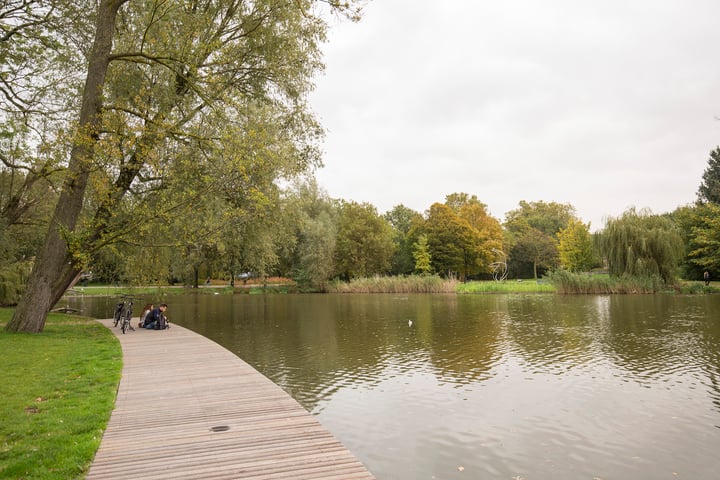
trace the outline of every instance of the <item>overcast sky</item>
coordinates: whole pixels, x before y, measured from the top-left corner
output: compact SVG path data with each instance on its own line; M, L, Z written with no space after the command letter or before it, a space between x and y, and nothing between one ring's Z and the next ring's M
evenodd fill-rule
M694 201L711 150L720 143L720 0L503 0L371 0L360 23L335 23L324 49L327 68L310 100L328 134L323 146L325 166L317 172L318 183L334 198L373 203L381 214L400 204L422 212L454 191L475 194L500 220L522 200L571 203L583 221L592 223L593 230L603 227L606 216L617 216L631 206L663 213Z

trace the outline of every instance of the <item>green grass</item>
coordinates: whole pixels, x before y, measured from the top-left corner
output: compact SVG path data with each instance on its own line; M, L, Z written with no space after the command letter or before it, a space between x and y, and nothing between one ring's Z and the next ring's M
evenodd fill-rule
M97 322L82 317L53 314L49 316L43 334L12 334L4 331L4 325L12 315L12 309L0 309L0 453L0 479L80 479L84 477L98 447L114 404L122 366L121 348L111 331Z
M237 282L235 287L225 284L202 285L196 289L184 286L123 286L101 285L77 285L65 294L70 295L107 296L117 297L124 294L163 297L167 295L184 294L191 292L202 294L234 294L249 293L253 294L264 293L286 293L296 290L294 284L288 283L269 283L265 285L257 283L247 283Z
M525 280L487 281L474 281L458 284L457 289L457 293L468 294L509 293L554 293L556 290L553 285L543 280L537 281L530 278Z
M93 295L118 296L123 294L144 295L153 295L162 296L175 293L179 294L186 293L185 287L179 286L144 286L140 287L124 286L100 285L89 285L85 286L77 285L65 294L78 295L76 294ZM209 294L212 290L208 289Z

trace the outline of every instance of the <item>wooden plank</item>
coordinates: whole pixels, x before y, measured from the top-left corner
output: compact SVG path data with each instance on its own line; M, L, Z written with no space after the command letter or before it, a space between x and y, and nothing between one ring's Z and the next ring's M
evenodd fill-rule
M107 320L100 321L115 332L122 344L124 364L115 407L88 476L87 480L120 479L212 479L368 480L375 478L338 440L284 391L231 352L206 338L177 325L163 331L137 329L124 335ZM213 431L213 427L227 427L226 431Z

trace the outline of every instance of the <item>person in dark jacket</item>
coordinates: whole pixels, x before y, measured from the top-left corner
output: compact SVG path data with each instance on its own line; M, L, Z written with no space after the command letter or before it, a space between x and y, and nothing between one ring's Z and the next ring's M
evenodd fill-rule
M140 316L139 328L143 328L144 327L144 323L145 319L148 315L154 308L153 304L148 303L144 308Z
M161 322L161 317L163 317L165 312L167 308L167 305L163 303L149 312L145 318L143 326L148 329L154 329L157 324Z

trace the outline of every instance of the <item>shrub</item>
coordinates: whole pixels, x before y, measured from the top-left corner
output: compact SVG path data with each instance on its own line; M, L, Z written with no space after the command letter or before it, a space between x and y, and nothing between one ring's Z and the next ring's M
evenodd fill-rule
M13 306L17 304L25 289L25 285L29 277L32 266L32 262L19 262L0 269L0 306Z

